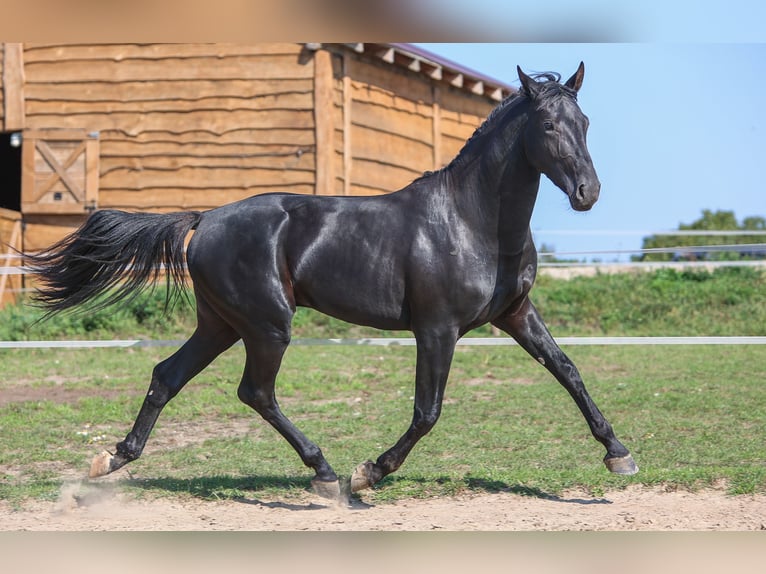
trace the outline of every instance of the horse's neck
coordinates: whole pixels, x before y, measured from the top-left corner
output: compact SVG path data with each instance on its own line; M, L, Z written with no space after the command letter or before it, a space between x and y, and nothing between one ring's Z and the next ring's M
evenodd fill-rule
M519 141L516 137L512 144L501 153L493 153L489 150L479 158L461 165L460 170L452 173L453 189L455 196L455 202L462 218L471 224L475 231L489 234L503 241L515 242L526 237L537 195L540 179L540 173L528 163Z

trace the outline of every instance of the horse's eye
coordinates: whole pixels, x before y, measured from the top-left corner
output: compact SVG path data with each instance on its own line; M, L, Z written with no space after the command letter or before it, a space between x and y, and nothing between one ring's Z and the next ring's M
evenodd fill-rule
M554 129L554 125L552 121L548 120L546 120L545 122L544 120L543 126L546 131L553 131Z

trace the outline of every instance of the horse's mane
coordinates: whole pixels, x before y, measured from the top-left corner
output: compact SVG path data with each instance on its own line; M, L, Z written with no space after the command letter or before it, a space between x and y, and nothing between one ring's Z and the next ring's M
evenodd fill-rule
M427 171L420 177L416 179L413 183L445 172L450 169L453 165L467 154L467 150L471 149L480 138L494 127L496 121L505 111L519 103L522 100L526 99L526 95L519 91L512 93L508 96L491 111L485 120L473 133L466 141L460 150L456 155L448 164L437 170L433 171Z
M462 151L469 147L473 142L493 127L498 117L503 114L506 110L519 102L526 95L520 91L511 94L493 109L482 124L478 127L466 142L458 155L462 154Z
M491 111L485 120L466 141L459 152L447 165L436 171L426 171L417 181L446 171L462 158L464 158L482 137L496 126L500 117L508 113L520 103L529 99L531 97L522 86L518 91L512 93L508 96ZM576 99L576 91L560 83L560 74L552 72L533 73L532 77L538 82L541 89L538 101L538 106L552 99L564 96Z

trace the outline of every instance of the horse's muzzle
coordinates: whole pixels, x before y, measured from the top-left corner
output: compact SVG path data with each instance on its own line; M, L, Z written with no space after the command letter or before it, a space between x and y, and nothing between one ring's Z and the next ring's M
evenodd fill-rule
M601 184L597 179L595 182L589 183L580 183L574 191L568 195L571 207L576 211L586 211L591 209L598 199L600 192Z

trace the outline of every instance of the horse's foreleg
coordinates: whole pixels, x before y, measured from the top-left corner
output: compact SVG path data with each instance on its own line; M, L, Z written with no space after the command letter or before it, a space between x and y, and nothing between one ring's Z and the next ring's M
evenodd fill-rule
M414 410L411 424L406 432L394 446L380 456L376 462L368 461L357 466L351 477L351 491L355 492L370 487L387 475L398 469L417 442L433 428L439 418L446 384L457 338L457 332L451 332L444 334L417 334L417 357Z
M154 368L151 382L146 396L131 430L123 441L117 444L115 454L105 451L93 458L89 474L92 479L113 472L128 463L139 458L162 409L183 387L192 378L208 365L212 360L238 340L238 335L227 326L219 326L217 330L203 329L200 325L193 335L177 352Z
M596 406L587 391L575 365L559 347L548 330L538 312L530 300L526 299L517 311L504 315L491 323L510 334L529 354L546 367L570 394L583 414L594 437L605 446L607 453L604 459L604 463L610 471L619 474L636 474L638 468L628 450L616 437L610 424Z
M287 343L259 337L244 339L247 350L247 362L242 380L238 389L238 396L241 401L255 410L284 437L296 451L305 465L315 471L315 476L312 481L312 486L317 493L326 498L341 499L340 485L336 474L325 458L320 448L306 437L281 411L275 396L275 381Z

